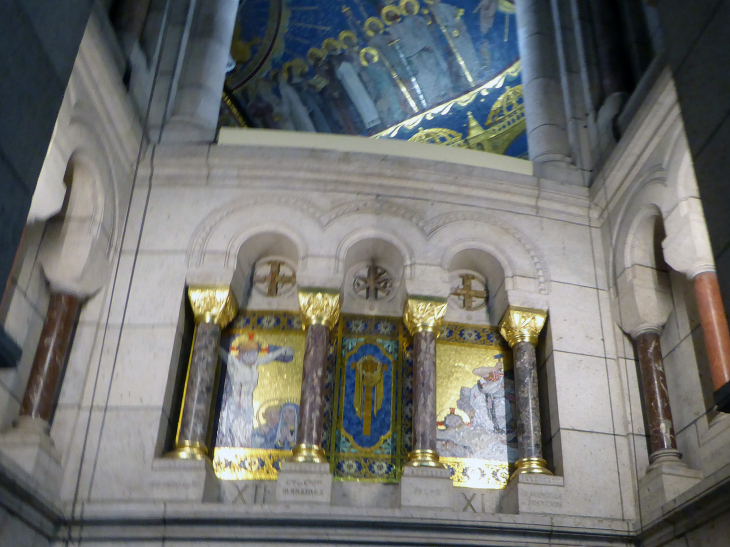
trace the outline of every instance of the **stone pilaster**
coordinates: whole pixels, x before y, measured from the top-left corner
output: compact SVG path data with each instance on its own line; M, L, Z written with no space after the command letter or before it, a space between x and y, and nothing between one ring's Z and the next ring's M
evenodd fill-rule
M404 322L413 337L414 383L413 451L409 455L408 466L421 467L441 467L436 450L437 417L436 400L436 339L447 308L447 299L421 297L408 297L405 305Z
M185 459L208 459L208 450L206 442L218 357L221 329L233 319L237 311L237 302L229 287L189 287L188 295L195 317L196 326L193 346L187 376L175 447L167 457Z
M513 349L517 411L518 448L520 457L516 464L516 469L513 476L525 473L553 474L546 468L546 461L543 459L537 378L536 348L538 336L544 325L546 318L546 311L525 308L509 307L500 323L500 332Z

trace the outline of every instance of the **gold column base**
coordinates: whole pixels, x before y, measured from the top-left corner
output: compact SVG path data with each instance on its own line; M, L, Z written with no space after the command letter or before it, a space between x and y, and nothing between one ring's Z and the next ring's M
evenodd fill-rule
M439 455L436 451L428 449L418 449L409 453L407 463L404 465L411 467L421 467L444 468L446 467L439 460Z
M516 468L511 477L510 480L521 474L538 474L553 475L553 473L546 468L547 463L545 459L532 457L530 458L522 458L515 463Z
M325 463L327 462L324 449L318 445L310 444L297 444L292 450L292 456L286 461L301 463Z
M174 450L164 455L164 458L173 459L181 459L204 460L208 459L208 450L205 444L199 442L183 441L179 441L176 445Z

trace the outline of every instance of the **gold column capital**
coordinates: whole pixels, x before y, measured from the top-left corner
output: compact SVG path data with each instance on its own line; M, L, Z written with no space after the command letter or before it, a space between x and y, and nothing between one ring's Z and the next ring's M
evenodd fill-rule
M447 299L445 298L418 296L408 297L405 304L403 320L410 333L414 335L418 332L437 332L442 322L446 312L447 306Z
M545 324L547 312L543 310L510 306L505 313L500 323L500 333L507 341L511 347L520 342L525 341L530 342L533 346L537 344L539 334Z
M301 318L304 327L317 324L332 328L339 319L340 309L340 294L338 290L319 288L305 288L299 290L298 294Z
M194 313L196 323L207 322L213 322L224 328L236 315L238 310L238 304L235 296L230 288L226 286L190 286L188 289L188 297Z

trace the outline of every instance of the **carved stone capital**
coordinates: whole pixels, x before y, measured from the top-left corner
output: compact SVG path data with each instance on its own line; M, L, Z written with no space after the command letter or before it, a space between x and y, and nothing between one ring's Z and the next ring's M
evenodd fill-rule
M527 341L533 345L537 344L539 334L545 324L547 312L542 310L526 308L514 307L510 306L500 322L500 332L512 348L517 342Z
M332 328L338 320L340 311L340 295L339 291L329 289L307 288L299 290L298 294L301 318L304 327L317 324Z
M446 312L447 306L447 298L441 298L414 296L407 299L404 310L404 323L412 335L422 331L437 332L442 322Z
M234 318L238 310L238 304L235 296L230 287L224 286L192 286L188 288L188 295L194 314L196 323L206 322L219 324L223 328Z

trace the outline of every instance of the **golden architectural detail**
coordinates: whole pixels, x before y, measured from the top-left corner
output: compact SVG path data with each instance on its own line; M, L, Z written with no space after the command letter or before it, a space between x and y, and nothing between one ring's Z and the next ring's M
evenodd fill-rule
M516 343L525 341L530 342L533 346L537 344L539 334L543 327L547 316L547 311L527 308L514 307L510 306L500 322L500 332L512 348Z
M327 461L323 448L317 445L309 444L296 444L292 450L292 456L286 461L302 463L326 463Z
M466 144L464 143L462 134L454 130L446 128L437 128L424 129L420 128L416 134L409 138L409 141L414 142L419 142L435 144L440 144L448 146L462 147L466 147Z
M188 288L188 295L194 314L196 323L207 322L214 322L223 327L227 325L235 316L237 312L238 306L235 296L229 287L221 286L192 286Z
M208 459L208 451L207 447L204 443L182 440L175 443L175 449L164 456L165 458L174 459L184 459L203 460Z
M444 298L420 297L409 297L406 302L404 312L404 322L409 331L413 334L424 331L433 332L438 332L447 308L447 300Z
M520 474L541 474L552 475L554 474L547 469L547 463L545 459L532 457L530 458L523 458L518 460L515 465L515 470L510 479Z
M436 451L428 449L418 449L408 453L408 460L405 465L411 467L428 467L443 468L446 466L439 461L439 455Z
M507 78L513 78L520 74L521 70L521 61L518 60L498 76L484 84L456 98L441 104L428 110L422 112L406 120L380 132L370 138L391 138L396 136L401 129L411 130L417 127L424 120L432 120L438 115L444 116L449 114L454 106L464 107L470 104L479 97L487 96L491 90L502 87ZM395 6L388 6L384 9L392 8L396 10Z
M330 289L320 289L313 288L299 290L299 301L300 311L302 318L302 323L304 327L317 324L324 325L331 329L336 323L339 317L340 309L340 296L339 291L334 291Z

